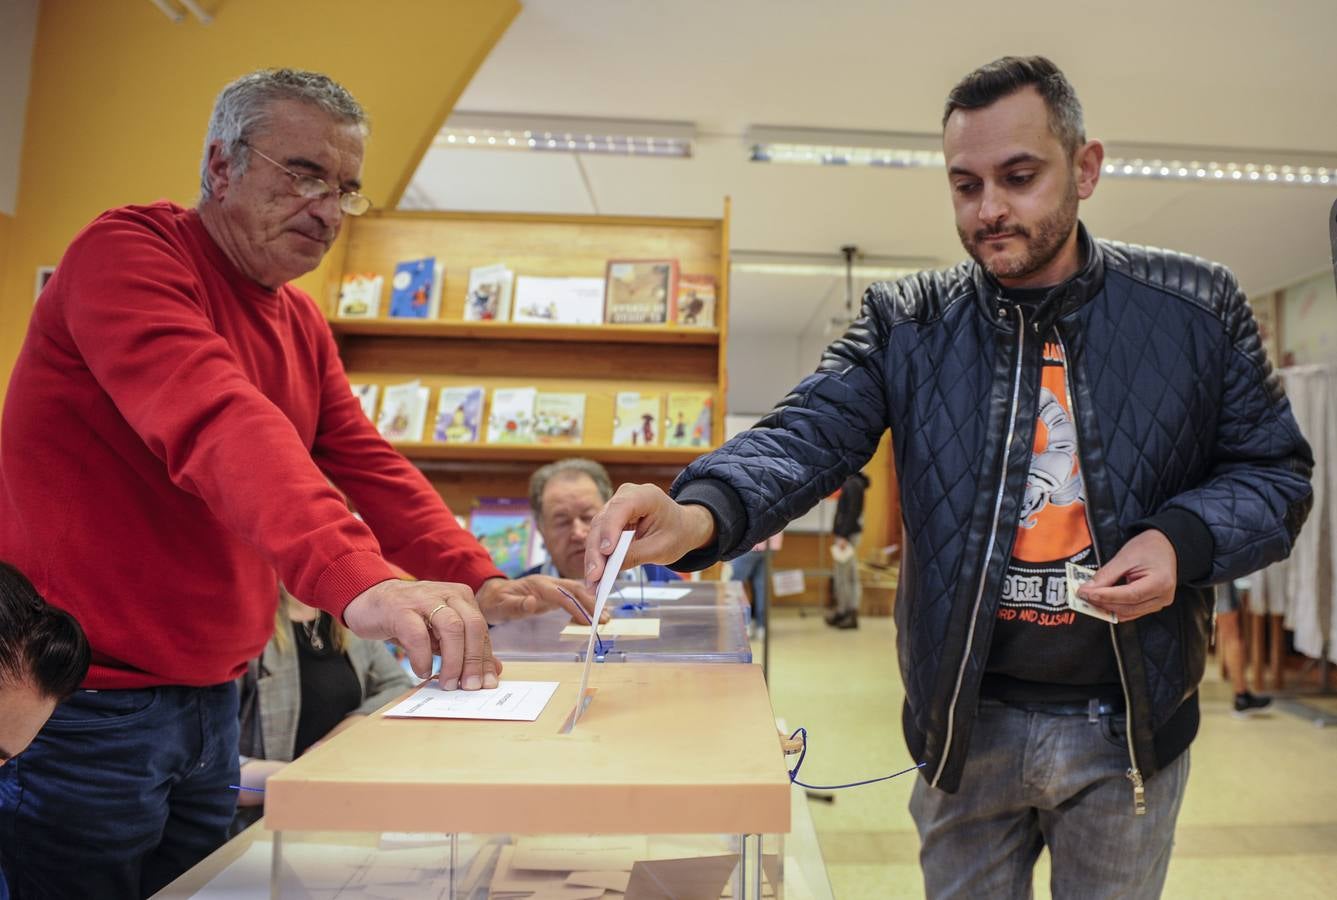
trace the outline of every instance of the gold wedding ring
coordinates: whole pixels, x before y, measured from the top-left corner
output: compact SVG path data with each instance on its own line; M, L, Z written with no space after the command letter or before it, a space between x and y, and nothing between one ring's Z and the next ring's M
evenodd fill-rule
M434 608L428 615L426 618L427 625L434 630L433 619L435 615L443 609L447 608L447 604L441 603Z

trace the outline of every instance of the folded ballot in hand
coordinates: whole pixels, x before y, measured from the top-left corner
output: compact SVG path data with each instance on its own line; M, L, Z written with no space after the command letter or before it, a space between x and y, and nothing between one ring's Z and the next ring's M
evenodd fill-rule
M1094 606L1076 595L1078 588L1092 579L1095 573L1094 569L1068 562L1066 566L1067 606L1074 611L1109 622L1117 624L1117 616L1107 611Z

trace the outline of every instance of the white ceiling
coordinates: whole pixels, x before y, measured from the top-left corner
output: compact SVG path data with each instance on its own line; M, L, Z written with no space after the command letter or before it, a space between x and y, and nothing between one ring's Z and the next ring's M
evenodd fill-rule
M717 217L725 194L733 197L732 250L833 255L847 242L874 256L954 261L961 257L942 170L827 168L748 163L743 135L750 124L937 133L944 94L969 69L1002 55L1044 53L1063 67L1084 102L1088 135L1114 142L1286 149L1337 155L1337 56L1332 0L1279 0L1267 5L1230 0L1014 2L989 6L909 0L525 0L523 9L456 105L462 111L689 121L698 127L693 159L683 160L471 150L431 150L403 202L421 208ZM1182 249L1230 264L1248 291L1275 290L1329 265L1326 217L1337 190L1271 185L1184 183L1106 178L1081 215L1098 236ZM817 335L844 304L844 279L734 273L730 327L749 334Z

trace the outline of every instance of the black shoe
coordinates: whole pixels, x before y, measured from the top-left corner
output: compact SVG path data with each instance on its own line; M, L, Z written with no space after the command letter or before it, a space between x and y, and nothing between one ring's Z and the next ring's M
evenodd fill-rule
M835 627L844 615L842 611L832 609L827 611L824 616L825 623L829 626Z
M1246 691L1235 695L1234 700L1234 716L1242 718L1246 718L1267 709L1271 704L1272 700L1270 696L1262 695L1255 695Z
M856 611L852 610L841 613L833 624L838 629L858 629L858 615Z

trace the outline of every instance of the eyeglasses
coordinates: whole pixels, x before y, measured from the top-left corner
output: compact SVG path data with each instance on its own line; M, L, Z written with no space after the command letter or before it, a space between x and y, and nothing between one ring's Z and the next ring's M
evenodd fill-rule
M249 144L243 144L257 155L274 165L292 177L293 181L293 190L296 195L309 200L320 200L333 193L337 195L339 208L346 214L359 217L371 208L371 201L356 191L345 191L313 175L303 174L293 171Z

